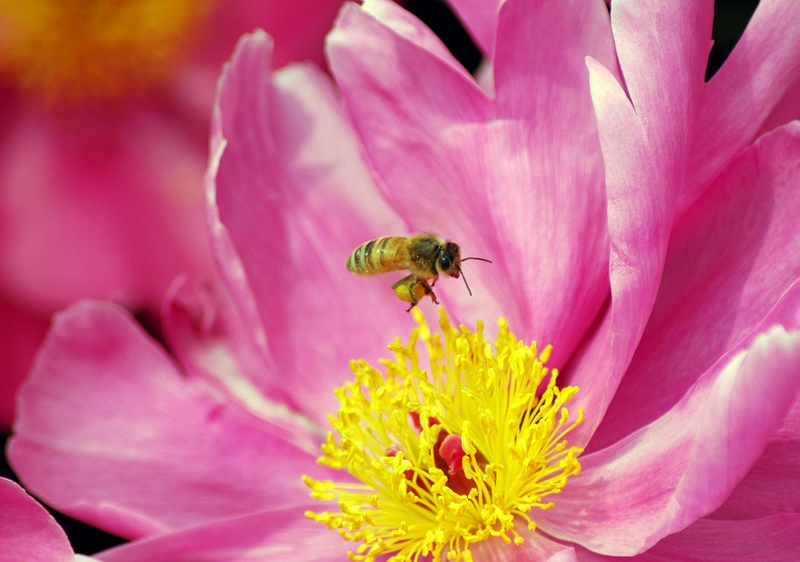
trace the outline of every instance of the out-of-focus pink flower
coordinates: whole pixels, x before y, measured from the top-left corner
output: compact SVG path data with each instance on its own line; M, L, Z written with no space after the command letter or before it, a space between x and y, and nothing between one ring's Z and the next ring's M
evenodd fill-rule
M209 221L224 287L183 285L174 290L165 330L174 355L164 352L115 304L82 302L60 315L20 396L20 413L8 458L28 488L58 509L137 542L97 555L102 561L224 559L339 560L351 545L303 514L328 509L310 501L298 476L331 477L313 462L349 360L357 356L372 361L412 323L383 279L352 279L343 266L353 247L377 235L430 230L446 234L471 255L491 257L493 264L468 269L473 299L453 280L439 280L437 294L460 321L505 316L517 335L554 344L550 364L561 369L561 383L580 387L569 409L583 408L586 420L570 434L570 445L585 447L581 473L571 476L550 510L528 512L539 530L516 529L525 540L519 547L495 538L471 545L475 560L594 560L639 555L639 559L796 559L800 503L797 469L800 371L800 240L795 234L800 154L798 90L798 13L789 0L764 0L728 62L708 85L703 80L713 11L709 2L620 1L608 13L602 2L508 0L491 12L484 3L454 2L492 62L492 83L482 90L425 27L390 1L372 0L343 8L327 46L338 92L321 72L306 64L270 72L271 42L261 33L242 40L220 83L212 136Z
M157 312L166 289L178 273L197 275L213 271L203 220L203 173L207 160L208 120L220 67L241 34L262 26L279 38L275 64L302 59L321 61L323 39L342 0L283 2L212 1L110 2L99 0L77 4L46 0L19 2L2 0L0 12L0 218L0 322L16 341L0 367L0 427L10 427L16 383L28 372L33 355L27 351L41 343L51 313L84 296L112 299L138 311Z
M28 562L66 562L95 560L92 558L75 554L64 531L47 511L32 498L17 484L5 478L0 478L0 505L4 506L0 512L0 556L4 560L16 560Z

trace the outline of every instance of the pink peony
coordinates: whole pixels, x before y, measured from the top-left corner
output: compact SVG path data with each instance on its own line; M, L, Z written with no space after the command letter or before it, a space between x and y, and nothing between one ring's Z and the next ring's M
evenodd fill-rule
M799 558L800 486L797 473L800 367L800 249L794 221L800 206L800 134L798 92L799 13L790 0L764 0L726 66L706 85L703 81L712 14L710 2L614 1L610 17L602 2L508 0L492 11L486 2L454 2L491 61L492 77L481 88L423 25L388 0L345 5L328 40L329 63L338 88L310 64L270 72L271 42L262 32L243 38L220 82L212 132L209 221L223 286L182 284L168 302L165 330L172 355L152 340L115 304L83 301L58 316L24 388L8 458L27 488L57 509L135 541L97 556L100 560L340 560L357 547L305 514L336 513L336 503L311 500L300 475L344 483L330 494L344 500L346 522L370 513L377 522L397 520L397 529L362 527L386 540L431 530L430 548L468 549L475 560L597 560L638 555L640 560L787 560ZM337 403L331 390L352 379L346 368L350 359L386 357L385 345L415 325L383 278L353 278L343 267L350 250L374 236L431 230L457 241L469 255L490 257L494 263L465 266L475 297L452 279L438 280L436 294L456 319L470 326L485 317L489 339L499 338L496 355L453 343L454 363L472 376L483 360L499 366L507 337L494 321L501 315L521 338L553 344L548 366L559 368L558 386L580 388L569 403L569 443L578 456L538 509L516 495L488 510L507 517L492 538L476 540L488 519L433 533L451 514L432 502L425 518L413 504L392 515L341 491L354 484L347 474L314 464ZM520 443L479 431L484 421L456 403L519 395L492 387L493 393L428 394L446 406L442 418L410 410L422 442L443 427L449 435L433 453L453 472L437 498L453 498L459 461L487 478L471 480L494 498L488 466ZM402 463L410 448L385 447L386 475L360 464L356 475L374 478L367 494L385 506L393 489L419 484L422 466ZM393 414L383 394L365 402L340 394L353 408L335 421L337 429ZM340 443L326 441L328 458L360 462L359 442ZM372 391L383 383L364 363L355 364L360 382ZM508 432L526 429L535 407L520 410ZM472 425L447 425L456 408ZM383 427L353 436L380 441ZM416 487L421 496L440 493L431 483ZM468 448L484 437L486 448Z
M78 5L50 0L24 2L0 1L0 92L3 135L0 150L0 323L11 352L4 357L0 379L0 427L10 428L13 411L13 395L19 380L29 371L35 348L41 343L51 313L82 297L108 298L151 316L157 312L166 289L178 273L197 275L214 271L203 223L203 174L207 160L208 119L219 69L240 35L261 25L280 39L275 64L297 59L321 59L323 39L342 0L286 2L225 2L174 0L159 2L82 2Z

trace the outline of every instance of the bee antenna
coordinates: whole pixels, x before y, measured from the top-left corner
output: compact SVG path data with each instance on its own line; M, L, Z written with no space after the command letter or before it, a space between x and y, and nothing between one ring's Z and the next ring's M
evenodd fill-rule
M456 265L457 269L458 269L459 273L463 279L466 287L470 296L472 296L472 293L466 278L463 273L463 271L459 265ZM485 258L477 257L467 257L459 259L462 262L470 260L474 260L481 261L489 263L494 263L490 260Z
M463 280L470 296L472 296L472 293L468 283L465 276L464 277L463 270L459 267L458 266L458 270Z

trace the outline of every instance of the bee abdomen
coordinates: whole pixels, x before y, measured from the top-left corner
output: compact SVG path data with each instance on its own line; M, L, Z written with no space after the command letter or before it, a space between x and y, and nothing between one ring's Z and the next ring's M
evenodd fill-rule
M401 256L405 238L400 236L387 236L368 241L355 249L350 255L347 261L348 270L357 274L368 275L403 269L406 260Z

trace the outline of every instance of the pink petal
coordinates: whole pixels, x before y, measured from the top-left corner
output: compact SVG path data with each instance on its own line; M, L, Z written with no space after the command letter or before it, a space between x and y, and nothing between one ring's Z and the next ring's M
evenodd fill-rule
M441 39L415 17L395 2L386 0L368 0L362 4L361 9L400 36L404 37L408 41L436 56L443 63L447 65L454 71L469 79L472 77L461 64L457 62Z
M689 169L691 180L684 195L686 205L696 198L711 179L726 167L726 163L760 134L771 128L800 117L800 35L796 31L800 26L800 13L794 0L765 0L760 2L743 35L725 63L704 88L695 129Z
M449 0L448 4L460 18L483 53L490 58L494 58L494 50L497 31L497 25L499 9L502 4L501 0Z
M656 418L675 404L692 384L726 352L746 348L752 341L754 327L768 314L791 284L800 277L800 239L797 235L797 217L800 212L800 167L797 159L800 152L800 124L793 123L766 135L750 149L740 154L674 227L659 295L641 342L603 422L592 442L592 448L596 450ZM795 312L788 308L785 315L775 320L789 329L800 325ZM648 388L648 400L640 400L642 388Z
M687 6L679 6L665 0L615 0L611 12L612 27L619 62L632 103L647 128L655 130L660 126L669 126L668 131L688 132L702 93L708 57L712 44L711 33L713 18L713 3L709 1L694 2ZM686 137L674 138L664 132L658 144L684 155L687 151ZM662 146L655 145L654 157L662 157L670 155L657 150Z
M498 117L524 120L540 150L553 150L539 158L538 167L543 167L548 163L562 174L561 180L574 183L574 191L603 181L588 173L599 167L598 174L602 174L602 163L581 169L577 154L593 159L601 158L596 121L585 62L585 57L590 56L608 68L615 67L617 62L608 9L598 1L592 4L579 0L539 0L534 10L528 0L507 0L502 5L497 26L498 39L494 61ZM550 179L552 193L561 197L560 186ZM547 140L561 146L554 150L546 144ZM564 173L579 173L577 177L562 177ZM568 144L561 136L571 134ZM566 196L576 198L568 189Z
M66 534L48 512L25 492L19 485L8 479L0 478L0 552L0 558L8 561L43 562L74 561L75 557Z
M346 6L327 42L332 69L387 197L416 230L438 232L459 243L465 253L494 259L492 266L471 265L468 274L476 294L472 300L462 291L445 294L446 301L456 300L463 318L506 316L522 337L541 337L557 343L555 363L569 355L607 293L603 283L606 275L602 165L583 59L589 53L608 60L612 52L607 17L599 9L574 20L569 17L576 12L555 2L549 18L540 18L520 2L506 2L501 13L497 64L497 101L490 100L450 57L444 57L421 22L403 21L415 31L403 30L372 7L385 2L374 0L362 7ZM548 33L557 24L559 45L577 44L566 59L541 54L534 69L514 53L528 49L531 35Z
M275 403L289 404L289 397L283 388L284 382L266 347L266 340L260 325L255 329L239 315L240 308L235 306L221 284L207 280L190 284L182 278L176 282L165 300L165 309L163 313L165 334L171 351L176 354L188 372L205 378L221 388L233 398L237 398L252 411L257 411L267 404L263 398ZM248 315L253 316L256 311L250 310Z
M783 513L800 513L800 473L797 469L800 464L800 396L793 406L782 427L773 438L756 464L742 481L723 505L709 517L717 519L746 519L763 517Z
M533 11L528 1L509 0L501 6L495 55L496 120L517 120L525 131L522 146L531 147L526 168L517 168L513 178L498 177L491 185L489 207L503 209L496 226L505 242L503 252L510 263L526 264L528 271L512 272L511 286L526 288L527 322L529 337L546 338L556 346L552 364L561 366L594 319L608 292L608 251L603 164L585 60L589 56L615 67L616 62L607 9L600 3L588 7L583 0L539 2ZM519 150L509 146L496 165L506 165L502 159L522 160Z
M800 528L800 513L788 513L743 521L720 521L701 519L683 531L667 537L642 556L635 560L658 562L665 560L691 560L695 562L760 562L768 560L779 561L800 560L800 543L798 539Z
M336 532L328 530L323 524L308 519L304 514L305 510L318 508L318 503L290 509L267 511L192 528L169 534L157 536L127 544L97 554L97 558L105 562L205 562L217 561L222 562L285 560L294 562L339 561L346 559L346 550L355 545L341 538Z
M573 407L584 406L588 419L576 434L585 443L599 422L637 346L657 294L673 217L674 200L683 180L688 148L687 140L707 57L712 13L704 3L691 3L690 12L670 2L661 7L659 0L628 2L621 0L612 8L612 24L621 67L630 99L611 72L589 58L591 85L604 157L608 202L608 224L611 247L610 269L611 285L611 309L602 328L603 338L597 338L570 370L569 382L582 388ZM671 41L659 40L668 29ZM665 91L669 91L669 102L665 103Z
M328 80L310 66L294 66L273 75L269 70L270 41L261 33L243 39L221 81L213 139L218 167L211 175L221 222L212 223L221 267L230 287L242 280L241 270L224 241L227 232L251 284L271 353L280 370L283 384L308 415L321 423L337 405L331 389L350 377L347 366L353 357L375 358L398 333L398 326L410 326L411 320L388 286L394 280L360 279L346 271L345 262L350 252L361 243L380 235L403 232L405 228L376 192L360 156L360 150Z
M724 358L719 366L698 382L680 403L659 419L619 442L601 451L581 457L582 471L571 479L556 501L556 507L543 513L537 520L545 533L604 554L628 556L645 551L660 539L681 530L718 507L753 465L781 423L800 390L800 332L787 333L779 326L774 326L756 339L748 351Z
M441 208L463 221L462 215L474 212L459 193L462 184L450 177L446 183L442 183L442 174L459 172L456 166L434 166L435 155L429 155L424 144L457 122L480 118L486 107L485 96L470 77L457 64L451 56L446 57L440 48L431 48L437 41L422 23L409 17L408 25L414 25L413 32L398 27L392 18L385 23L376 17L384 14L375 7L387 2L374 0L361 7L351 4L346 5L327 41L329 59L337 80L374 166L383 180L393 179L397 185L386 194L401 205L402 215L415 223L430 223L435 217L442 224ZM435 173L420 184L416 183L423 172ZM399 162L401 153L405 161L414 157L414 166ZM442 232L437 224L426 224L426 229ZM383 65L369 64L374 60L385 60ZM401 178L387 177L389 171ZM384 143L383 151L376 143ZM395 193L402 186L403 194Z
M119 307L106 303L83 302L58 315L30 376L19 395L17 424L7 452L11 465L29 489L61 511L116 534L130 538L200 524L214 519L253 512L268 506L275 508L307 503L308 491L300 480L301 474L321 471L314 463L319 441L306 428L277 411L269 420L246 410L196 377L183 378L167 355Z

